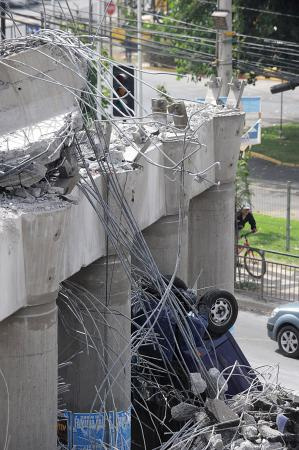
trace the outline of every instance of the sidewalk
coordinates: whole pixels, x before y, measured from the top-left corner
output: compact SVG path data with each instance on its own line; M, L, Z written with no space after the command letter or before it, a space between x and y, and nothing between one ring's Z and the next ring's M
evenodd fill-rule
M264 300L260 300L250 296L248 294L244 294L237 291L234 295L238 301L239 309L243 311L250 311L263 315L270 315L273 309L279 305L281 303L277 302L265 302Z

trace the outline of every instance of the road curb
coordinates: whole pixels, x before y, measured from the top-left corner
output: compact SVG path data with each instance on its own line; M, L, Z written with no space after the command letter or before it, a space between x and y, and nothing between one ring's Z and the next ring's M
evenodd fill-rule
M251 151L250 153L252 157L270 162L274 164L286 167L292 167L299 168L299 164L291 163L286 163L271 157L255 152Z
M239 309L243 311L248 311L263 315L270 315L274 308L278 306L278 303L270 302L265 302L264 300L260 300L255 298L252 298L247 295L239 293L240 292L235 292L235 296L238 302Z

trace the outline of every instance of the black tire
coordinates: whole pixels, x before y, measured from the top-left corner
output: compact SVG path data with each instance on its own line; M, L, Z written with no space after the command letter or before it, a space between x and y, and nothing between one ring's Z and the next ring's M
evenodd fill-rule
M285 325L279 332L277 338L279 348L282 354L289 357L294 358L299 358L299 333L298 329L290 325Z
M238 314L238 304L236 298L230 293L228 291L216 289L211 289L204 295L202 299L205 303L207 307L209 312L208 319L208 331L214 335L220 335L226 333L234 324L237 318Z
M256 249L247 249L244 255L244 264L245 268L250 275L254 278L259 279L263 277L265 275L266 271L266 263L264 255L260 250Z

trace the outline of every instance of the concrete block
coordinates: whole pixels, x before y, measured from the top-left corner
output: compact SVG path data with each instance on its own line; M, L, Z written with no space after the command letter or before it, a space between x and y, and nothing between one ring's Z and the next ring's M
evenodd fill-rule
M224 447L221 435L220 434L216 434L211 437L209 443L209 449L214 450L223 450Z
M281 442L283 434L279 432L279 431L272 428L268 425L265 423L258 423L258 430L262 437L272 442L278 441Z
M194 395L199 395L203 393L206 389L207 388L207 384L203 378L202 377L200 373L190 373L191 389Z
M258 430L256 426L252 425L245 425L247 426L242 426L241 430L241 434L243 435L245 439L252 441L254 441L258 436Z
M195 414L200 411L200 408L194 405L183 402L182 402L177 405L171 408L171 415L174 420L179 421L186 421L190 419L195 418Z
M217 399L213 399L207 398L205 405L206 409L213 415L218 422L239 421L239 418L237 414L233 412L233 410L227 406L225 402L223 400Z

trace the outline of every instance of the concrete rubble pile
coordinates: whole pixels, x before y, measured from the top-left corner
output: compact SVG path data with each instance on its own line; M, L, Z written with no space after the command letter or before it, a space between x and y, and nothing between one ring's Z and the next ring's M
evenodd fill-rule
M25 203L29 203L48 194L69 194L77 182L79 171L78 163L72 143L73 133L82 127L78 114L67 114L37 124L31 127L15 131L0 137L0 188L1 198L19 197Z
M249 392L224 400L224 394L221 398L207 398L204 406L198 406L182 402L171 409L172 418L176 421L189 420L190 428L178 433L175 442L180 442L180 449L200 450L204 449L215 450L229 449L234 450L250 450L299 449L299 398L278 386L263 386L254 394ZM220 378L217 383L219 387L224 386L223 394L227 387L226 382ZM215 376L218 369L213 369Z

